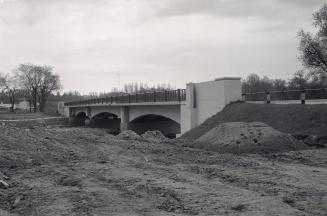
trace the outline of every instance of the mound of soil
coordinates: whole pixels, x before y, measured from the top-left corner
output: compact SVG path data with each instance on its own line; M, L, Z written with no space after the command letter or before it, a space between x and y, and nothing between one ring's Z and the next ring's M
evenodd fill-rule
M189 146L223 153L259 153L282 152L304 149L308 147L302 142L296 139L292 136L281 132L269 126L264 123L258 122L247 123L243 122L231 122L229 123L224 123L214 128L189 145Z
M131 140L141 139L142 137L133 131L131 130L127 130L125 131L124 131L117 135L118 138L127 139L133 139Z
M154 141L165 141L169 139L163 135L160 131L156 130L154 131L148 131L141 135L144 139Z
M220 112L213 116L197 127L184 134L181 138L185 139L194 140L205 134L207 132L222 123L229 122L263 122L272 127L282 132L292 134L313 135L322 136L327 135L327 104L314 105L288 104L289 105L273 104L261 104L239 103L234 103L227 106Z

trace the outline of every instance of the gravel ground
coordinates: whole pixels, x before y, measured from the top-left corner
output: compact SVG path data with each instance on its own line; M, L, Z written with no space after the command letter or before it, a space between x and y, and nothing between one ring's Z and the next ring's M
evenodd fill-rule
M100 215L247 215L251 216L260 215L327 215L327 149L313 149L283 153L259 155L249 154L242 155L224 154L182 147L186 144L179 140L171 140L160 142L139 139L135 140L115 137L100 129L76 128L42 128L30 129L0 126L0 179L8 183L10 187L0 186L0 215Z

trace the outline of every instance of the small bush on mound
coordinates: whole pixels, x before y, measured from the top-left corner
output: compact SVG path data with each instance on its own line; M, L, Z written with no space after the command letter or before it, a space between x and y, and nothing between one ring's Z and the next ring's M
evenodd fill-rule
M161 141L165 141L169 139L163 135L160 131L156 130L154 131L148 131L143 134L142 135L143 138L148 140Z
M133 131L131 130L127 130L125 131L124 131L117 135L118 138L127 139L141 139L142 137Z
M258 153L281 152L305 149L307 145L288 134L283 133L277 130L272 128L265 124L260 122L253 122L249 123L241 122L230 122L221 124L203 135L194 142L186 145L192 147L199 148L222 153Z

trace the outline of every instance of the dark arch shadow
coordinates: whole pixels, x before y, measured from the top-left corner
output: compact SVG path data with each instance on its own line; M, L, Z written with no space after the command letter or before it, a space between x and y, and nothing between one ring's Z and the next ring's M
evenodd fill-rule
M81 118L87 118L86 113L84 112L79 112L76 116L76 117Z
M139 117L135 119L129 123L129 129L134 131L139 134L142 134L147 131L152 130L158 130L162 132L166 137L172 138L176 138L176 134L180 134L181 130L181 128L180 124L173 120L169 118L160 115L156 115L150 114L148 115L144 115Z
M121 120L117 115L107 112L102 112L92 117L92 118L90 121L90 127L99 128L106 128L110 129L110 133L116 134L116 133L118 134L120 130L120 126Z
M71 124L74 126L83 126L85 125L85 121L87 118L87 116L85 112L79 112L72 120Z

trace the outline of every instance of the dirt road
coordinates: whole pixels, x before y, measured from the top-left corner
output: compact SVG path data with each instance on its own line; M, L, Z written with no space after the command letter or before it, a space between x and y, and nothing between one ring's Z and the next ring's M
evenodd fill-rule
M284 215L327 215L327 149L315 149L287 153L260 155L241 155L222 154L182 147L182 141L172 141L157 143L145 140L126 140L117 138L100 129L74 128L40 128L32 129L0 127L0 170L3 174L0 178L9 184L9 188L0 188L0 215L142 215ZM11 179L5 180L5 175Z

